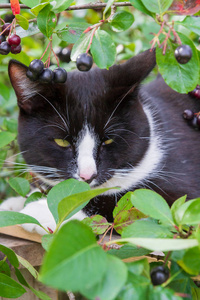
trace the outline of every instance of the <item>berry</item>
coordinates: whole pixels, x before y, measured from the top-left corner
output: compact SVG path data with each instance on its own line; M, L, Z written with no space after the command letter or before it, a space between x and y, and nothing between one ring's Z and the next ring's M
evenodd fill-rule
M65 69L59 67L57 68L53 71L54 73L54 82L57 83L65 83L67 78L67 71L66 73Z
M44 69L44 65L42 61L37 59L35 59L32 61L31 62L29 66L29 70L33 73L36 73L38 75L42 73Z
M15 17L13 14L6 14L4 17L4 21L7 23L11 23Z
M197 118L197 125L200 130L200 115L198 115Z
M8 43L12 46L13 45L14 46L18 46L21 42L21 38L17 35L13 34L15 35L10 36L7 41L8 41Z
M41 73L39 77L39 81L45 83L51 83L53 79L54 75L53 71L51 69L45 68L42 73Z
M4 25L2 27L2 31L4 36L8 36L10 32L10 26L11 28L10 23L4 23Z
M91 69L93 62L93 60L91 56L87 53L85 53L78 55L78 56L76 60L76 65L78 69L78 70L83 71L89 71Z
M26 75L31 81L36 81L38 78L38 74L31 72L28 68Z
M66 48L61 49L63 48L60 48L57 54L60 60L63 62L69 63L71 61L70 57L71 53L71 49L68 47L64 47Z
M17 54L21 52L21 45L17 45L17 46L12 45L11 48L11 53L13 54Z
M196 98L200 99L200 87L198 84L195 89L193 91L189 92L190 95Z
M6 39L4 35L0 35L0 44L6 40Z
M11 48L11 46L7 43L9 42L5 41L1 43L0 46L0 54L5 55L6 55L10 52Z
M195 129L199 129L197 116L194 116L192 120L190 121L190 125Z
M184 64L188 63L192 56L192 51L190 47L191 46L185 45L181 45L175 49L175 54L174 52L176 60L181 64Z
M169 270L166 268L162 266L157 266L159 267L156 267L152 269L150 274L152 283L154 285L160 285L166 281L169 277Z
M187 120L192 120L194 116L194 114L192 110L186 109L183 113L183 118Z

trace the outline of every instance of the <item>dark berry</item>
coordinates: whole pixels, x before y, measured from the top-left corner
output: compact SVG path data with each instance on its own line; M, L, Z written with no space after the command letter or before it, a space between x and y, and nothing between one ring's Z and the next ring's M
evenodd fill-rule
M21 45L17 45L17 46L12 45L11 48L11 53L13 54L17 54L21 52Z
M169 277L170 273L169 275L169 270L166 268L162 266L157 266L159 267L156 267L152 269L150 274L152 283L154 285L160 285L166 281Z
M8 36L10 32L10 26L11 28L10 24L11 25L10 23L5 23L2 27L2 31L4 36Z
M31 62L29 66L29 70L34 73L38 74L38 75L42 73L44 69L44 65L42 61L37 59L35 59L32 61Z
M5 55L6 55L10 52L11 48L11 46L7 43L9 42L5 41L1 43L0 46L0 54Z
M193 119L188 123L195 129L199 129L197 116L194 115Z
M198 115L197 118L197 125L199 129L200 127L200 115Z
M15 17L13 14L6 14L4 17L4 21L7 23L11 23Z
M55 83L65 83L67 79L67 73L65 69L59 67L57 68L53 71L54 73L54 79L53 79Z
M183 113L183 118L187 120L192 120L194 116L194 114L192 110L186 109Z
M200 87L198 84L195 89L193 91L189 92L190 95L196 98L200 99Z
M13 34L15 35L10 36L7 41L8 41L8 42L12 47L12 45L17 46L21 43L21 38L17 35Z
M26 75L31 81L36 81L38 78L38 74L31 72L28 68Z
M0 35L0 44L6 40L6 39L4 35Z
M58 56L61 61L64 62L69 63L71 60L70 56L71 54L71 49L69 47L66 47L62 49L61 47L57 53Z
M41 73L39 77L39 81L45 83L51 83L53 79L54 75L53 71L51 69L47 68L45 68L42 73Z
M190 47L191 46L185 45L181 45L175 49L175 54L174 52L176 60L181 64L184 64L188 63L192 56L192 51Z
M76 60L76 65L78 69L78 70L83 71L89 71L91 69L93 62L93 60L91 56L87 53L85 53L78 55L78 56Z

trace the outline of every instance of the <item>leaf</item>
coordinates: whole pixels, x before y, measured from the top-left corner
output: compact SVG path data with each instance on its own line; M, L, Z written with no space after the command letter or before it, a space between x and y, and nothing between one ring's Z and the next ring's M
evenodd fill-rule
M5 150L1 150L0 153L0 171L3 166L5 160L7 156L7 151Z
M35 192L31 194L26 200L24 204L25 207L28 203L30 203L36 201L37 201L45 196L40 192Z
M142 2L148 10L154 13L156 13L160 14L164 12L169 8L173 1L174 0L151 0L153 1L146 0L142 0Z
M176 217L176 212L179 208L179 207L185 203L187 196L186 194L185 196L183 196L178 199L173 203L171 207L171 211L174 222L178 224Z
M120 11L116 13L107 21L110 23L110 24L113 31L119 32L127 30L133 23L134 21L134 17L131 13L124 11Z
M4 125L9 132L16 133L17 131L18 123L17 125L17 120L13 119L4 119L3 125Z
M11 8L13 15L15 16L20 13L20 7L19 0L10 0Z
M32 7L31 8L39 4L40 0L21 0L20 2L28 6L28 7Z
M11 273L10 268L7 262L3 260L1 261L0 262L0 273L2 273L10 277L11 277Z
M14 280L8 276L2 273L0 273L0 295L1 297L10 298L17 298L24 294L26 291L21 285Z
M200 5L199 0L186 1L180 0L174 0L172 4L169 9L171 11L173 11L173 13L183 15L192 15L196 13L200 10Z
M52 34L56 26L57 20L56 14L55 13L51 11L52 6L49 4L48 4L40 11L37 17L37 23L38 27L43 34L47 37L49 38Z
M77 180L73 179L68 179L58 184L51 189L47 196L47 200L48 206L56 222L58 222L59 219L58 214L58 205L61 200L71 195L80 193L86 191L90 190L90 186L85 182L81 182Z
M174 52L178 45L173 43L168 39L168 45L166 52L164 56L161 48L156 48L156 59L158 66L159 71L167 84L176 91L180 93L187 93L195 88L198 83L199 73L199 59L198 54L196 48L193 43L189 38L179 32L178 34L183 44L186 44L190 46L192 50L192 57L188 63L184 64L179 64L174 56Z
M118 257L121 259L126 259L132 257L142 256L147 254L151 252L150 250L144 249L140 247L134 245L128 244L126 244L124 245L118 249L111 249L107 252Z
M10 98L10 91L9 87L8 87L4 84L0 82L0 95L6 100Z
M65 41L68 43L76 43L76 42L80 37L84 30L89 27L89 24L84 22L78 22L80 23L74 22L66 25L66 27L56 31L57 36L63 41Z
M37 5L31 9L31 12L36 16L38 16L39 12L46 6L50 3L48 2L44 2L42 3Z
M90 227L95 234L99 235L104 233L108 228L111 224L112 223L108 223L108 222L105 217L104 217L100 215L96 215L94 216L88 217L81 221L85 224Z
M40 31L36 23L30 23L29 26L28 30L24 30L24 29L20 27L16 27L16 34L20 36L21 38L34 35L40 32ZM25 54L23 51L23 56L25 56ZM19 58L19 53L18 56Z
M48 251L52 242L54 238L54 234L45 234L47 235L43 235L42 238L42 247L47 251Z
M153 17L154 17L155 14L150 11L146 8L141 0L130 0L130 2L133 6L135 8L139 10L145 14L149 15Z
M150 286L148 297L148 300L166 300L181 300L184 298L175 295L175 292L171 289L165 287L159 286L154 286L156 287Z
M187 28L198 35L200 35L200 30L199 19L198 17L188 16L182 21L183 22L177 21L176 20L175 24L181 25Z
M57 0L56 3L57 4L53 7L53 11L56 13L59 13L67 9L74 1L72 0Z
M176 262L181 266L181 267L184 271L192 275L198 275L200 272L200 251L199 247L193 247L195 248L188 249L185 253L182 259Z
M115 62L116 54L116 48L114 42L113 42L111 37L106 31L98 29L95 33L92 43L91 47L91 51L94 61L97 65L99 68L104 69L104 68L108 69Z
M103 278L100 282L93 286L89 289L83 289L81 292L84 296L89 298L90 299L96 299L111 300L115 299L115 298L125 283L127 278L127 268L125 264L119 259L116 257L107 254L107 269L105 274Z
M127 210L119 212L117 216L115 217L114 222L114 228L117 232L117 233L121 234L123 230L127 227L128 227L134 222L139 219L144 218L146 218L146 215L145 215L137 209L136 208L132 208L129 210Z
M3 227L15 225L19 224L30 223L36 224L42 227L40 223L34 218L30 216L19 212L9 211L0 211L0 227Z
M30 261L28 261L22 257L18 255L17 254L17 258L20 264L26 268L35 279L37 279L39 274L38 273L36 269L28 262Z
M176 211L175 216L178 223L183 225L185 224L192 225L196 225L200 224L200 213L199 215L200 207L200 198L199 198L188 201L181 206L180 206L178 210Z
M30 185L28 181L28 180L25 179L20 177L15 177L13 178L9 178L8 182L11 187L20 195L24 197L29 193L30 189Z
M15 16L15 18L17 22L17 24L18 24L25 30L27 30L29 26L29 23L27 19L23 16L18 14L18 15Z
M110 9L113 4L115 0L108 0L105 8L103 13L104 15L105 17L105 15L109 9Z
M128 262L127 265L129 272L130 273L131 273L138 276L144 276L149 279L150 279L150 268L149 263L147 258L146 258L136 261L132 262Z
M125 243L123 242L129 243L149 249L153 251L169 251L187 249L194 247L198 245L198 241L195 239L172 239L164 238L166 239L160 238L123 238L119 240L114 241L117 243ZM108 244L109 246L109 241Z
M0 244L0 251L5 254L5 255L10 262L13 266L18 268L19 266L19 262L17 257L14 251L11 249L5 246Z
M151 217L167 223L169 224L173 224L171 212L169 207L166 201L160 195L153 191L146 189L138 189L140 190L136 190L132 193L131 200L132 204L138 209L145 214Z
M16 135L12 133L3 131L1 132L0 133L0 148L1 148L7 145L13 141L15 139Z
M85 53L90 42L90 41L92 34L93 31L92 30L86 33L82 33L80 37L75 43L72 49L71 55L71 59L72 61L76 61L77 56L80 54Z
M39 279L45 284L64 291L69 290L73 292L82 290L86 288L87 289L91 287L102 279L106 271L107 261L106 254L96 242L96 238L89 227L76 220L72 220L63 225L56 235L47 254L45 255Z
M131 198L132 192L129 192L127 193L122 197L121 198L117 203L113 211L113 218L117 218L115 217L122 211L128 210L132 208L133 206L132 201L131 203Z

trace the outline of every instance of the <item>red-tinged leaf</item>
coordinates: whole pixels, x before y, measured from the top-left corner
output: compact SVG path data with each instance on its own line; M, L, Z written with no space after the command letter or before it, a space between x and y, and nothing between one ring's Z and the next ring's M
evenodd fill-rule
M109 223L108 222L105 217L103 217L100 215L96 215L84 219L82 222L87 225L91 227L94 233L100 235L98 234L103 234L111 224Z
M10 0L11 8L13 15L16 15L20 13L20 9L19 0Z
M172 4L169 9L170 11L174 11L176 14L185 15L192 15L200 11L200 0L174 0Z
M120 234L121 234L124 228L130 225L137 220L144 218L147 218L147 216L134 207L135 208L130 208L132 209L122 211L117 214L114 220L114 229Z

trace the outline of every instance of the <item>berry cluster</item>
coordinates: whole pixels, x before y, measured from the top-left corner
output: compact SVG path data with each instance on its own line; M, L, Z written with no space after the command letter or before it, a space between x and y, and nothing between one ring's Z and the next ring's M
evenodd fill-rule
M78 55L78 56L76 60L76 65L79 71L89 71L91 68L93 64L93 60L91 56L87 53L85 53Z
M180 45L180 46L176 48L174 53L175 57L178 62L178 63L183 64L184 64L188 63L192 56L192 51L189 45Z
M67 78L67 73L64 68L58 67L52 71L51 69L47 68L44 67L44 63L41 60L35 59L29 64L28 70L26 74L29 79L33 81L39 80L40 82L47 83L55 82L56 83L65 83Z
M191 110L187 109L183 112L183 118L187 121L189 122L187 123L193 127L195 128L193 129L200 130L200 113L195 113Z
M17 54L21 52L21 47L20 42L21 44L21 39L18 35L14 34L10 35L10 31L11 24L9 23L4 23L4 24L2 27L2 33L0 36L0 54L5 55L9 54L10 52L13 54ZM8 37L6 42L6 38L8 35Z
M169 277L169 275L170 277L169 270L163 266L158 266L152 269L150 274L152 283L154 285L160 285L166 281Z

